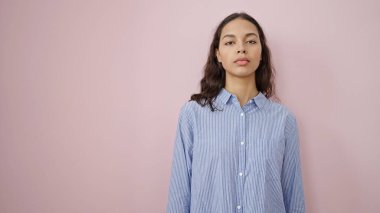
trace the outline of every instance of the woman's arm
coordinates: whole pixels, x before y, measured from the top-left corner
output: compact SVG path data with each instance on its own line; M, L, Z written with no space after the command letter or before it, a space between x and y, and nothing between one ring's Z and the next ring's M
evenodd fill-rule
M285 132L285 149L283 165L281 178L284 200L285 205L287 213L305 213L305 206L303 186L302 179L301 169L300 154L300 150L298 130L296 119L294 114L290 113L287 117L286 121Z
M190 201L191 195L190 191L191 185L191 176L192 172L191 168L192 164L192 147L194 135L193 128L193 123L190 118L189 104L185 104L181 109L178 121L177 129L172 162L172 168L170 181L169 186L169 194L167 208L167 213L190 213Z

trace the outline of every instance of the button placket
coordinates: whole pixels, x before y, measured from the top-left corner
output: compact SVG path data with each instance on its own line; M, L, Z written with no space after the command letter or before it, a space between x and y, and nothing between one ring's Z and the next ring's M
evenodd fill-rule
M244 190L244 179L245 175L244 174L246 161L245 163L246 148L245 143L246 120L247 118L246 113L242 108L240 112L239 127L239 138L240 142L239 149L239 153L238 160L239 158L238 169L238 174L237 172L238 177L237 192L238 190L237 199L238 203L237 207L238 211L242 209L242 205Z

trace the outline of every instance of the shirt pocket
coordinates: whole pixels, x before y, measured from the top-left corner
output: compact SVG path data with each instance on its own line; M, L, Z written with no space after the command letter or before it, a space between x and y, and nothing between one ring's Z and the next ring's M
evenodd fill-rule
M284 154L284 141L280 139L274 138L262 138L261 140L260 138L263 148L262 150L263 154L263 158L265 169L265 179L269 181L279 181L281 178L282 167Z

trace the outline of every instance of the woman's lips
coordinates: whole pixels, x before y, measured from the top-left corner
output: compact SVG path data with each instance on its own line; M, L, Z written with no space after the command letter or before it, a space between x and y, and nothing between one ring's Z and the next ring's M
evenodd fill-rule
M240 66L248 64L250 62L247 60L239 60L234 63L237 63L238 65L242 65Z

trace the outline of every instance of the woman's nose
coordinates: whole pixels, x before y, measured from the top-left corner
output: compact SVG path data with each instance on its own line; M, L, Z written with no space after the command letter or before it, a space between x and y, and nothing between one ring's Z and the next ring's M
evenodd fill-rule
M238 48L237 53L242 53L240 52L245 53L246 53L245 47L244 44L240 44L239 46L238 44Z

